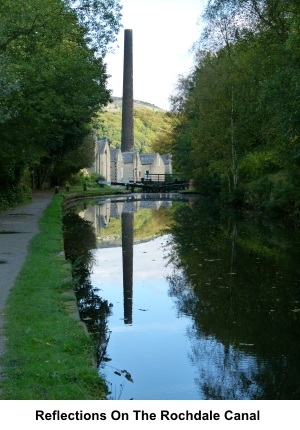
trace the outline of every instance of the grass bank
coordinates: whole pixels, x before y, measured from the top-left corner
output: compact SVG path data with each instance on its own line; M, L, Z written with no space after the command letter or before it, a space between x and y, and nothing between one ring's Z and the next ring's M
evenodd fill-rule
M0 385L0 399L34 400L41 399L77 400L84 399L88 400L105 399L107 392L105 382L99 377L93 360L94 354L92 342L82 324L79 320L70 269L64 258L63 248L62 225L63 203L65 199L80 198L79 193L56 194L40 221L40 233L33 238L29 246L28 255L8 300L5 312L7 324L5 330L7 352L1 362L3 368L4 378ZM85 196L111 194L114 190L100 189L80 193Z

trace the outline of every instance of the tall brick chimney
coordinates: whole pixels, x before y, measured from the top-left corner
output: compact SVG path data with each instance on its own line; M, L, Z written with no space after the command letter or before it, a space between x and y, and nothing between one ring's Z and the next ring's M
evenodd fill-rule
M132 33L132 29L124 29L124 56L123 79L123 90L122 113L122 125L121 148L122 152L133 151L134 149L133 121L133 54Z

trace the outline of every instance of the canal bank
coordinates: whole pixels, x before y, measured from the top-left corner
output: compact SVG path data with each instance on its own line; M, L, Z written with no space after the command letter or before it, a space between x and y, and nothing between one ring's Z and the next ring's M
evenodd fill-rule
M65 261L63 248L62 227L63 195L54 195L50 192L33 195L32 203L1 213L1 229L2 233L1 244L1 367L0 399L30 400L43 399L104 399L106 394L105 383L99 378L93 359L92 343L79 319L69 265Z
M0 356L4 353L5 349L4 324L4 318L5 314L4 309L9 293L14 284L15 280L25 261L28 246L31 240L39 231L38 222L47 206L49 205L53 195L51 192L35 192L31 203L23 205L17 207L0 213L0 232L1 236L0 247L0 335Z

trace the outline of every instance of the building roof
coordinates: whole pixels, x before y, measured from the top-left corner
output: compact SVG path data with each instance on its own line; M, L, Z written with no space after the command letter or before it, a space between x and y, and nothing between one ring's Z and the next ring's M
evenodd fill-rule
M141 165L142 164L151 164L155 161L155 157L156 158L158 154L140 154Z
M169 154L164 154L162 155L161 156L161 157L163 160L165 164L166 166L166 164L170 164L172 161L172 156Z
M123 152L122 154L123 158L123 162L126 163L131 163L133 162L135 155L136 157L136 152Z
M118 147L117 149L111 149L110 152L111 157L111 161L117 161L119 158L121 161L122 157L121 151Z
M104 153L107 146L108 146L108 142L107 139L99 139L97 140L98 148L98 152L100 153Z

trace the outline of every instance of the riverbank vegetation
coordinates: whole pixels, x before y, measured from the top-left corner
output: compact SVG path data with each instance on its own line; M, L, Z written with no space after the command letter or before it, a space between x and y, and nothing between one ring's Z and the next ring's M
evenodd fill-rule
M41 188L45 183L49 186L57 185L62 172L69 174L78 172L81 168L88 167L86 155L91 153L89 136L93 127L92 118L110 101L110 92L107 87L107 78L105 62L105 55L109 49L110 43L114 42L121 26L121 8L119 0L102 1L98 0L36 0L18 1L2 0L0 4L0 64L1 68L0 85L1 100L0 105L0 208L10 207L28 200L32 188Z
M46 210L40 222L40 232L31 241L28 251L28 255L11 293L5 309L6 325L5 329L6 343L6 352L1 361L2 372L4 377L0 383L0 398L14 400L62 399L82 399L89 400L104 399L107 394L107 386L99 376L96 367L97 354L93 337L88 335L84 324L80 321L75 294L76 282L72 275L71 265L66 263L63 236L63 206L67 201L123 192L106 186L102 188L90 187L84 192L81 187L73 187L70 191L54 195L52 202Z
M174 120L172 136L172 150L176 169L193 178L195 186L201 193L220 196L223 201L245 207L291 215L298 220L300 216L300 178L299 174L300 160L300 122L298 104L299 93L300 23L300 6L298 1L257 0L210 0L203 18L207 21L202 35L195 45L195 66L189 75L178 79L177 91L172 97L172 109Z
M0 385L2 399L36 400L41 399L83 399L88 400L105 398L107 391L105 383L98 375L94 360L95 354L92 341L79 319L70 267L65 261L62 232L62 208L63 198L60 194L55 196L40 222L40 232L30 243L28 256L9 298L5 311L6 319L5 335L7 339L7 351L1 363L3 369L4 377Z

